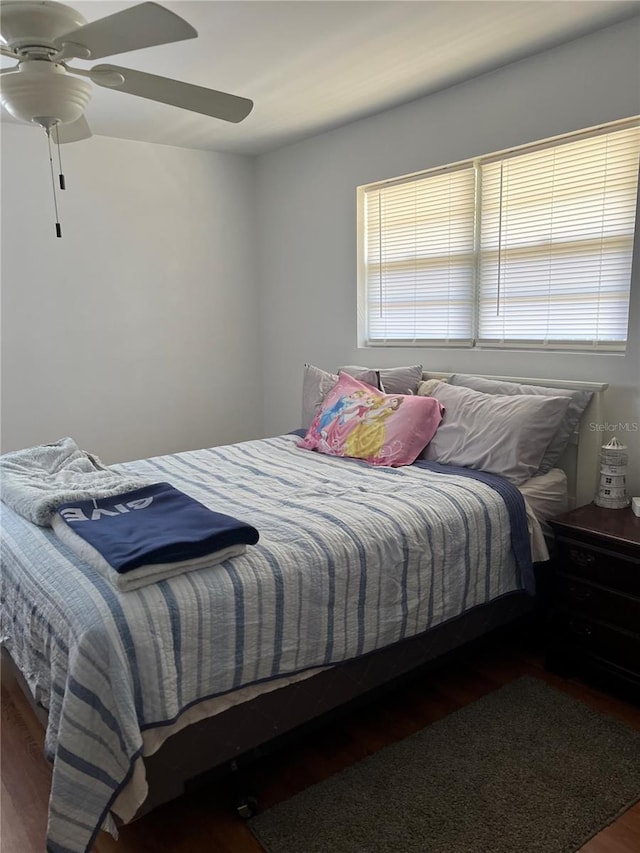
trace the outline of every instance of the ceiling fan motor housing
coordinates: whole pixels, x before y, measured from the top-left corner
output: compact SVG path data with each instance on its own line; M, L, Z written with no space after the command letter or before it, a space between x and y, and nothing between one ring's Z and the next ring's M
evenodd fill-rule
M20 51L26 47L35 46L49 47L54 52L58 51L54 44L55 39L86 24L86 19L72 8L63 4L46 0L8 0L0 4L0 22L1 44L10 49Z
M65 124L74 122L82 116L92 93L92 86L88 81L69 75L61 65L39 60L26 60L21 63L19 71L9 75L3 75L0 101L5 109L18 120L37 123L47 128L59 123Z
M86 19L69 6L47 0L8 0L0 4L0 44L15 52L20 67L16 73L2 75L0 90L0 103L14 118L27 122L35 122L47 128L59 123L64 124L74 122L82 115L93 90L88 82L69 75L64 67L50 60L60 49L54 43L56 38L85 24Z

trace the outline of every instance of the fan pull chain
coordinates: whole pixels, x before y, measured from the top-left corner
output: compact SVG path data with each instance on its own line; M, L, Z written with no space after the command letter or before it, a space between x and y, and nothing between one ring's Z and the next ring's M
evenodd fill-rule
M61 155L60 143L59 138L58 123L55 126L55 138L57 149L58 154L59 172L59 183L60 189L64 191L66 188L65 177L62 170Z
M62 235L59 219L57 201L56 188L54 176L54 171L51 147L50 129L47 127L46 132L47 137L50 167L52 185L54 206L56 221L55 225L57 237L61 239Z

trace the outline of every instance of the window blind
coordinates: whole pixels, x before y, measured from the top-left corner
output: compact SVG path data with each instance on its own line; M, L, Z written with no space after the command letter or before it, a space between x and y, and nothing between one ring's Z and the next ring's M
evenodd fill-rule
M640 131L636 120L537 144L405 178L359 188L359 245L360 341L366 345L468 345L611 351L624 350L626 344L633 244L636 216Z
M639 128L629 128L524 153L507 159L481 164L479 275L478 343L505 345L535 343L539 346L582 348L624 349L627 333L631 264L638 183Z
M366 335L368 343L416 342L470 344L472 340L475 177L472 165L465 168L373 188L364 193L365 225L364 269L367 326Z

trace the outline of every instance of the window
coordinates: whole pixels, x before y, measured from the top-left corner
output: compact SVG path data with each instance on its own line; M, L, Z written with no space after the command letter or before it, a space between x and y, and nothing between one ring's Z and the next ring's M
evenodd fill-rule
M633 242L636 215L640 129L638 122L626 122L419 174L359 188L359 287L362 324L360 339L366 345L417 345L514 347L609 351L623 351L626 345Z

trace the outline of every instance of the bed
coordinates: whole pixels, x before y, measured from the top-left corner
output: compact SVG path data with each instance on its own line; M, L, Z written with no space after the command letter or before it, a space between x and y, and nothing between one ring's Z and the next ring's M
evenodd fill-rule
M535 495L524 501L520 489L498 475L426 460L393 468L311 452L298 447L300 432L220 448L216 447L111 466L129 476L169 482L213 510L221 508L257 526L260 542L233 560L120 595L46 528L38 527L3 505L2 654L23 685L46 728L45 749L54 766L47 847L53 853L89 851L101 827L110 831L183 792L186 784L214 768L233 768L246 756L283 735L445 653L531 612L535 604L531 542L544 542L539 520L555 512L553 501L535 511ZM587 503L595 490L597 457L588 423L597 418L605 385L560 382L558 387L588 389L593 396L558 465L552 487L537 489L539 499L557 491L559 501ZM449 377L425 373L424 379Z

